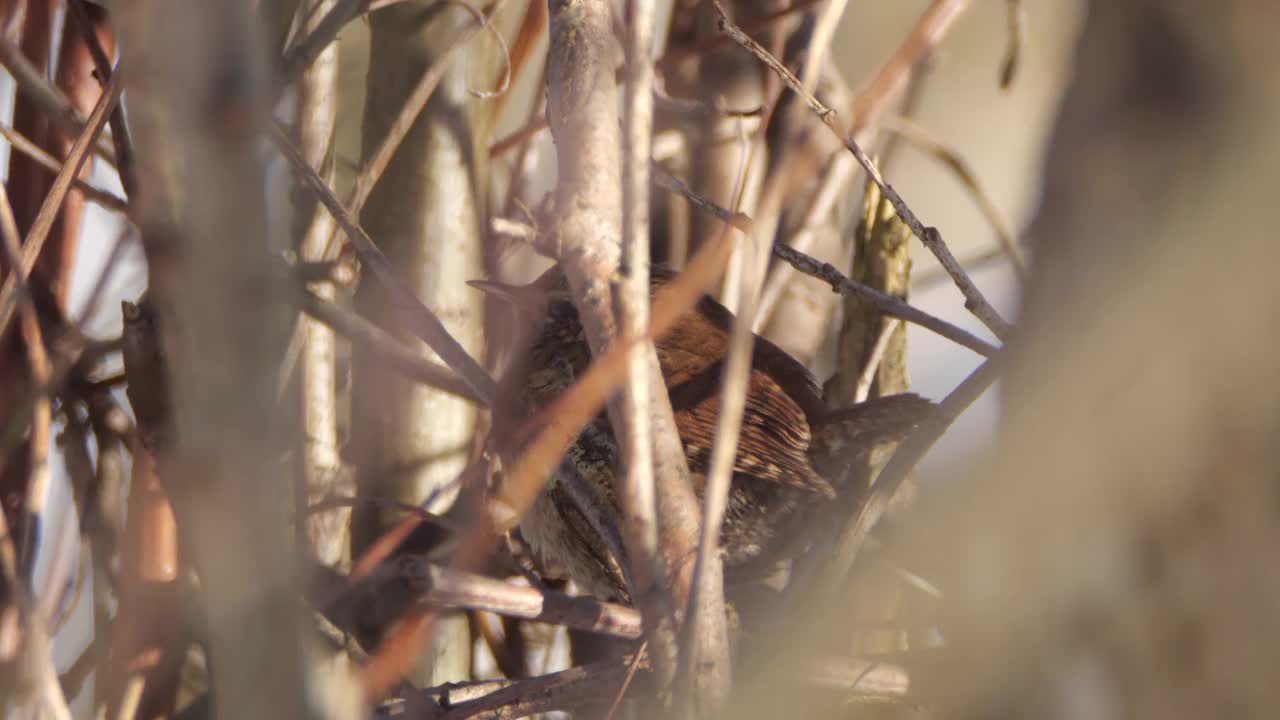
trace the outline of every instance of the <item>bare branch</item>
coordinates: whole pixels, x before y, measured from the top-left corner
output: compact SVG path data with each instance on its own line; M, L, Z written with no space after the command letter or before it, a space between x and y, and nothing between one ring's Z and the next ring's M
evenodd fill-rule
M49 234L63 201L88 156L89 152L105 124L110 110L118 99L123 87L117 76L113 77L91 114L84 129L79 135L68 154L67 159L45 199L22 247L22 264L13 269L0 291L0 335L4 334L13 315L19 278L23 283L30 274ZM0 46L6 44L0 40Z
M1012 85L1019 67L1023 48L1026 22L1025 11L1021 0L1007 0L1007 18L1009 37L1009 42L999 75L999 82L1001 89L1008 90Z
M833 290L845 295L857 295L872 303L883 312L928 329L984 356L991 356L998 348L958 327L908 304L900 299L853 281L846 277L830 264L821 262L791 247L773 244L773 255L789 263L801 273L815 277L829 284ZM685 185L659 172L656 177L661 185L683 194L692 202L724 219L750 227L750 217L727 210L693 194Z
M0 135L10 142L15 149L33 160L41 166L56 174L62 170L62 163L30 140L9 126L0 123ZM126 200L113 193L95 187L77 177L73 181L73 187L82 193L86 198L116 212L127 212L128 204Z
M366 592L380 594L379 588L392 583L404 584L420 603L439 608L481 610L501 615L554 624L631 639L639 638L643 630L639 612L626 606L529 587L517 586L505 581L432 563L420 556L402 556L379 568L368 579Z
M483 718L495 720L502 718L517 718L559 710L573 710L584 706L605 705L623 680L627 669L624 664L583 666L547 675L512 682L479 697L461 702L449 702L452 688L445 689L442 698L449 709L431 720L464 720L468 718Z
M68 7L71 17L80 27L93 60L99 81L106 84L112 76L111 62L98 35L100 24L106 32L105 11L98 7L94 12L98 13L98 20L96 24L85 0L69 0ZM121 183L127 197L132 198L136 195L137 183L137 172L134 160L133 147L128 126L125 120L123 106L117 105L112 111L109 121L116 165Z
M346 204L349 218L359 217L375 186L449 69L456 55L482 26L488 26L488 20L499 12L505 0L499 0L482 19L482 24L474 24L459 30L451 43L422 75L413 90L408 94L402 107L360 169ZM331 260L337 257L341 230L356 244L356 239L344 226L337 229L330 228L322 251L315 260ZM293 369L302 339L300 326L292 335L282 368L280 386L284 386ZM325 208L317 207L306 234L317 233L330 226L325 216ZM342 7L335 7L326 19L338 13Z
M881 362L889 345L894 333L900 325L900 320L896 318L885 318L882 323L881 329L869 356L857 380L854 390L854 403L860 403L867 400Z
M1028 272L1027 265L1010 222L981 183L972 167L958 151L930 134L925 128L905 117L890 117L884 124L885 128L895 133L951 170L970 193L995 232L1001 248L1009 258L1019 279L1025 283Z
M357 315L311 293L301 293L300 303L302 311L352 342L360 345L396 371L410 379L482 405L483 401L459 376L448 368L426 359L418 352L406 347L392 335Z
M977 317L999 338L1006 338L1011 328L976 287L953 256L936 228L925 226L891 185L887 184L876 166L860 147L856 140L838 125L835 111L825 105L810 93L806 92L796 77L765 49L737 28L728 18L720 4L716 1L716 7L720 15L720 28L779 75L790 88L804 99L818 117L842 142L881 190L903 220L947 270L966 299L966 307Z
M661 574L658 549L652 428L651 382L655 379L649 369L652 346L638 341L648 330L650 308L649 177L653 122L653 100L654 74L652 53L655 3L651 0L631 0L626 3L627 23L623 127L622 226L621 236L625 273L620 289L619 317L622 338L633 343L626 360L627 378L622 394L623 429L622 436L626 471L623 492L624 523L636 587L634 597L644 597Z
M87 121L75 109L70 102L26 57L20 48L7 39L0 37L0 64L13 76L19 91L25 94L61 129L70 135L77 135L84 131ZM101 147L95 143L95 153L115 162L114 154L109 152L109 148Z
M370 0L338 0L329 11L306 36L294 43L283 55L280 61L280 81L282 85L287 85L298 79L306 69L310 67L320 55L337 37L342 28L353 19L366 11L370 4Z
M858 95L849 111L853 123L849 130L861 145L866 141L862 132L876 123L894 98L906 87L914 69L933 51L969 4L971 0L934 0L913 25L911 30L881 67L869 84Z
M363 261L390 293L399 310L405 314L411 331L430 346L468 386L474 395L487 404L491 403L496 389L494 381L488 374L449 333L437 317L400 281L390 263L372 240L339 202L320 177L308 165L281 127L273 124L269 135L306 185L332 214L349 238Z

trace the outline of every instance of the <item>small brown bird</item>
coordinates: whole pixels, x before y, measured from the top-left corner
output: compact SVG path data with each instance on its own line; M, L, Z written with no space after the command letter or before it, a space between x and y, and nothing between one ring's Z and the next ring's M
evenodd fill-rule
M727 574L769 560L781 535L809 508L845 489L832 486L841 469L881 443L898 440L919 423L933 404L913 394L890 395L837 411L825 407L817 381L802 364L765 339L756 336L743 420L721 540ZM516 434L527 420L567 389L590 366L591 354L563 273L555 266L528 286L510 286L483 280L472 285L511 302L526 348L511 364L500 384L501 405L493 414L492 436L500 453L509 461L523 449ZM588 517L593 514L610 518L615 526L619 513L614 486L623 455L603 411L583 432L566 454L567 471L579 473L596 496L586 501L597 506L584 513L582 503L553 479L521 522L522 533L542 562L560 565L584 590L607 600L629 601L624 576L625 558L616 557ZM721 377L726 358L732 313L707 296L655 346L698 499L702 497L718 415ZM656 267L650 272L655 291L674 275Z

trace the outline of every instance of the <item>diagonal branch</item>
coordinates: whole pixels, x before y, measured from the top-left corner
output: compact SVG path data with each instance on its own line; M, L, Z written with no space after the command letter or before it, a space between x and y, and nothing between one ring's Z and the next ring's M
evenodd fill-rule
M67 159L52 186L42 205L22 248L22 262L19 267L15 267L0 289L0 336L4 335L13 316L16 303L18 283L26 281L42 249L60 209L63 200L71 188L100 132L106 123L109 112L118 99L123 88L117 73L109 83L90 116L84 129L77 138L68 154Z
M273 123L268 134L273 142L293 167L305 185L333 215L342 229L347 234L360 258L387 289L409 326L409 330L429 345L450 368L454 370L477 398L487 405L492 403L496 392L496 384L488 374L452 336L432 311L420 302L414 294L400 281L390 263L373 241L341 204L314 170L309 166L288 137L284 129Z
M478 403L483 401L450 369L426 359L419 353L407 347L390 334L356 314L345 309L310 292L302 292L299 300L300 310L325 325L351 342L360 345L375 355L390 368L415 381Z
M965 297L965 306L999 338L1006 339L1012 327L1004 320L967 275L947 246L937 228L923 224L893 187L886 182L876 165L866 154L854 138L838 125L835 110L828 107L804 89L798 78L764 48L744 33L730 21L721 4L716 0L715 6L720 16L720 29L779 75L785 83L805 101L820 119L840 140L853 155L893 206L900 218L935 256L951 276L957 287Z
M858 295L874 305L882 312L928 329L984 356L991 356L998 349L989 343L954 325L921 310L900 299L849 279L833 266L818 260L791 247L774 243L773 254L791 265L798 271L827 282L833 290L844 295ZM694 205L714 214L723 221L741 228L749 228L751 219L741 213L728 210L698 196L681 181L660 168L656 166L655 181L664 188L683 195Z

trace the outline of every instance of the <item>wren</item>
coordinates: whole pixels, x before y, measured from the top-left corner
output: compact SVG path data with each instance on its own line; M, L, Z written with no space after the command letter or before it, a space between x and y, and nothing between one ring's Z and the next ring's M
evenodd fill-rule
M933 404L911 393L877 398L845 409L833 410L825 406L818 383L805 366L769 341L756 336L743 420L732 472L730 495L720 539L728 582L749 568L754 572L772 562L784 536L803 522L807 511L843 492L861 491L837 486L842 470L880 444L900 440L926 416ZM621 470L622 452L604 412L599 413L567 451L564 469L580 474L592 491L590 512L583 513L581 492L576 499L552 477L521 522L521 532L543 564L560 567L584 590L602 599L629 602L624 570L627 561L607 549L619 545L602 541L589 515L609 517L616 529L620 514L615 484ZM556 399L586 371L592 357L563 273L555 266L529 285L513 286L478 280L471 285L511 302L524 343L500 381L500 403L493 414L492 440L508 463L523 449L516 433L540 409ZM654 344L697 496L701 501L717 422L721 384L733 315L723 306L706 296ZM652 287L657 292L674 274L658 267L651 269Z

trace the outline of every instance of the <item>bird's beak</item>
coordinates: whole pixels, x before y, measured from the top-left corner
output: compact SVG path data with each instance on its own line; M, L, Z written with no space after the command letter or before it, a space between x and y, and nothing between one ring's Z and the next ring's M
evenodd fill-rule
M549 302L556 300L570 300L570 293L566 290L556 289L550 290L535 283L520 285L513 285L490 280L471 280L466 283L491 297L500 299L514 307L526 310L536 308L543 308Z
M522 289L522 287L489 280L471 280L466 283L491 297L498 298L510 303L516 303Z

